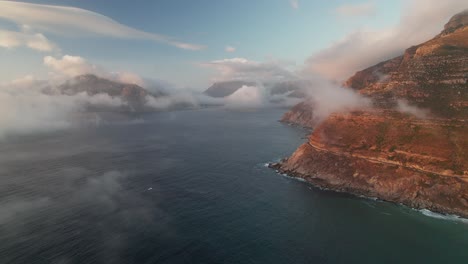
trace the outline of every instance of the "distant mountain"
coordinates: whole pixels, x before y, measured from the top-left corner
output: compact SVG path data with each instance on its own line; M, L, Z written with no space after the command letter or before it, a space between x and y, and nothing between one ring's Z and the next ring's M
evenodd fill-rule
M303 98L307 95L305 93L306 87L310 84L306 81L298 80L293 80L289 81L285 81L273 83L266 83L262 84L268 89L270 95L286 95L292 98ZM215 83L206 90L205 89L204 94L212 97L219 98L226 97L234 93L239 89L244 86L255 86L258 84L254 82L242 81L228 81L224 82L219 82Z
M215 83L206 90L204 91L204 95L205 94L212 97L219 98L226 97L232 94L242 87L245 86L254 86L257 84L253 82L241 81L227 81L225 82L217 82Z
M128 104L128 109L121 109L119 110L132 111L144 111L147 98L147 96L159 97L166 95L162 92L150 92L143 88L135 84L131 84L114 81L90 74L83 75L77 76L54 89L48 88L44 91L47 93L57 93L67 95L74 95L84 92L91 96L99 94L106 94L112 97L118 97Z

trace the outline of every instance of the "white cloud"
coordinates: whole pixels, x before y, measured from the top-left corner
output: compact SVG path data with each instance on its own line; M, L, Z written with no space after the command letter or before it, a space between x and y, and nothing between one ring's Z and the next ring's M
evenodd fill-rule
M79 56L64 55L62 58L57 58L50 56L44 57L43 61L44 65L53 70L50 73L51 77L60 80L66 79L80 75L89 74L93 74L105 78L120 82L134 84L144 87L147 83L140 76L134 73L125 71L119 72L110 72L102 67L96 65L89 62L85 59Z
M231 53L236 51L236 48L232 46L229 46L229 45L225 47L225 51L228 52L230 52Z
M356 109L360 109L370 107L371 103L370 99L364 97L351 89L344 88L319 76L311 76L309 79L309 87L305 90L308 94L308 100L310 100L314 108L314 117L316 122L320 122L326 118L331 114L337 112L345 112Z
M292 79L294 76L290 71L286 69L284 63L272 61L268 62L259 62L250 60L243 58L229 58L231 59L216 60L200 64L215 69L221 74L214 80L217 81L236 80L253 81L277 81Z
M349 77L357 71L368 67L380 62L402 54L406 48L419 44L432 38L442 30L444 25L449 19L453 15L467 8L468 4L466 1L450 0L443 1L435 0L410 0L404 5L399 24L392 27L383 29L370 29L358 30L349 34L341 40L331 45L325 49L309 58L306 62L305 74L318 73L329 79L342 81Z
M0 85L0 139L6 136L13 135L30 134L40 132L45 132L68 128L72 126L80 111L84 109L87 105L110 107L119 107L126 104L119 98L113 98L104 94L99 94L94 96L90 96L85 93L77 94L73 96L61 95L47 95L41 92L42 87L38 81L29 77L22 80L16 81L6 84Z
M340 16L348 17L367 16L375 15L376 13L376 7L374 2L364 2L366 3L350 4L345 4L340 6L335 9L335 13Z
M142 77L134 73L128 72L119 72L115 74L116 76L116 80L120 82L132 84L135 84L141 86L145 86L146 84Z
M45 66L49 67L56 73L63 75L67 77L73 77L78 75L89 74L103 75L103 70L99 68L95 65L88 63L84 58L77 56L64 55L61 59L57 59L51 56L46 56L43 61Z
M266 95L264 90L258 87L252 86L243 86L232 94L226 98L225 105L228 108L257 108L263 106L266 102Z
M16 32L14 31L0 30L0 47L9 48L26 47L43 52L50 52L56 49L56 45L45 37L43 34L36 33Z
M396 109L401 112L416 116L418 118L426 118L430 115L430 111L427 109L420 108L409 104L409 102L405 100L398 100Z
M289 0L289 2L292 8L294 9L298 9L299 7L299 0Z
M20 25L29 25L29 27L43 31L52 32L58 34L75 36L98 35L117 38L138 39L145 39L170 45L183 49L190 50L200 50L204 46L182 42L168 36L143 31L119 23L106 16L90 11L73 7L45 5L19 2L13 1L0 1L0 17L14 22Z

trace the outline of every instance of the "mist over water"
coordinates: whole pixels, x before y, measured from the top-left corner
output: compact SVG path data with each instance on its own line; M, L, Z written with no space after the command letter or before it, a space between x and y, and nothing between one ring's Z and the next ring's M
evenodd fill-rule
M315 189L306 183L278 175L263 164L289 155L301 144L307 131L276 122L285 110L274 108L240 111L219 108L194 111L167 112L136 116L122 116L109 121L102 117L96 125L40 134L12 137L0 142L0 263L467 263L468 225L464 222L429 217L415 210L383 202Z

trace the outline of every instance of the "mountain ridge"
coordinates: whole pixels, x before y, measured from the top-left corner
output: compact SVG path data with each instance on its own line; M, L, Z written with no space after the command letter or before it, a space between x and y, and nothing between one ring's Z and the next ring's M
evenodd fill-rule
M385 200L404 204L416 208L421 208L468 217L468 87L467 83L468 61L468 12L464 11L452 17L439 35L421 44L408 48L401 56L382 62L356 73L344 83L345 89L353 89L362 95L372 99L374 103L371 108L353 111L348 113L334 113L322 122L314 114L314 106L304 102L294 107L283 116L282 121L315 128L305 144L301 145L290 157L270 166L281 172L304 179L317 186L355 194L376 197ZM417 117L408 113L402 113L398 107L404 101L416 111L428 110L429 116Z

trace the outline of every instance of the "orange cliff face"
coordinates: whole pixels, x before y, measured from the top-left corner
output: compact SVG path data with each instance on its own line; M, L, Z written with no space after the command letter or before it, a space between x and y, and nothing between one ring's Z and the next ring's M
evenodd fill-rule
M440 212L451 213L468 217L468 68L468 12L465 11L451 19L442 33L426 43L410 48L401 56L376 65L357 73L344 84L373 99L375 108L348 113L335 113L321 123L314 116L313 104L303 103L296 106L284 115L282 121L293 123L315 128L308 141L298 148L292 156L273 166L282 172L303 178L316 185L336 190L376 197L386 200L405 204L417 208L425 208ZM404 100L414 106L428 110L431 114L423 119L396 111L399 100Z

